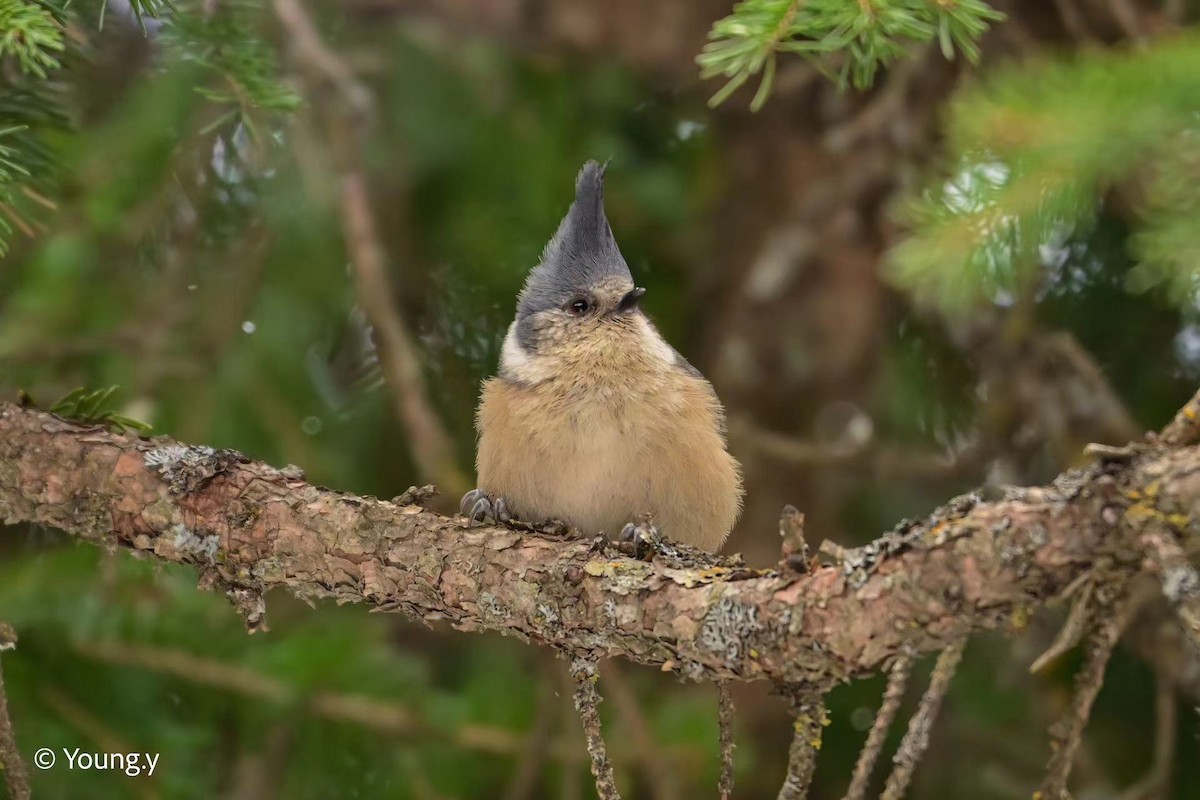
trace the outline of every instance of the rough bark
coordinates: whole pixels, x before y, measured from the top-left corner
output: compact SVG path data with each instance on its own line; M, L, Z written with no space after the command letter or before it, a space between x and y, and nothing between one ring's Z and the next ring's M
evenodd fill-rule
M201 586L226 589L253 628L262 622L265 590L282 587L302 597L332 597L470 630L497 630L578 654L627 658L695 679L768 680L791 684L835 681L878 671L897 657L940 650L977 629L1020 626L1030 613L1088 571L1135 572L1142 557L1138 539L1147 526L1164 526L1178 537L1193 536L1200 500L1200 448L1150 444L1108 454L1086 470L1066 473L1049 487L1010 490L999 500L959 497L921 522L906 521L874 542L806 575L780 568L748 569L729 558L708 564L670 557L640 562L584 541L498 528L463 528L463 520L432 513L402 497L390 502L309 485L295 468L279 470L232 452L117 434L8 404L0 406L0 522L49 525L95 543L198 567Z

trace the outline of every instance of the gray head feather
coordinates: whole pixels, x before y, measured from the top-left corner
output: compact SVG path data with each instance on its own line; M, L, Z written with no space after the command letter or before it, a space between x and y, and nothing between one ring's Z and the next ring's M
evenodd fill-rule
M591 287L608 278L624 278L633 283L630 271L620 252L605 214L603 202L603 184L605 167L589 159L580 171L576 183L576 197L554 236L544 250L541 261L530 273L518 301L517 320L547 309L562 307L575 296L584 293Z

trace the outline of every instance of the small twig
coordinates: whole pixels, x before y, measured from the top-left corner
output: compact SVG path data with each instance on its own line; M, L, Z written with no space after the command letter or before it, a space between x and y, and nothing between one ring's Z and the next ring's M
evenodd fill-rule
M616 788L612 765L608 757L602 733L598 706L601 700L596 690L598 672L595 660L576 656L571 663L571 672L575 682L574 703L582 723L591 760L591 767L600 800L619 800L620 796Z
M1178 617L1187 638L1196 650L1200 653L1200 574L1188 559L1182 548L1164 525L1151 523L1141 537L1150 567L1158 576L1162 586L1163 594Z
M797 510L794 506L788 504L783 507L779 524L779 530L781 538L781 550L783 563L801 574L810 571L810 550L805 537L805 515Z
M802 689L793 694L792 703L794 718L793 726L794 732L789 751L787 775L778 795L778 800L805 800L816 768L817 757L821 747L824 727L828 723L823 696L808 689Z
M718 787L720 800L731 800L734 784L734 773L733 752L735 745L733 733L734 705L731 691L728 682L717 682L720 758L720 773Z
M1076 753L1079 749L1092 706L1103 682L1106 666L1128 618L1133 604L1129 596L1116 599L1110 613L1098 616L1099 626L1089 639L1087 657L1076 678L1076 685L1071 706L1063 717L1050 728L1052 753L1040 791L1043 800L1067 800L1067 784Z
M1169 794L1171 771L1175 756L1177 732L1176 686L1171 677L1161 668L1156 671L1155 716L1155 740L1153 762L1147 775L1123 793L1120 800L1166 800Z
M458 747L502 755L520 754L525 746L520 738L501 728L472 724L444 731L402 705L369 695L318 691L306 696L276 677L238 665L194 655L188 652L123 641L119 642L97 642L77 645L74 650L84 657L112 664L125 665L169 675L197 684L256 698L267 702L284 703L300 700L305 711L323 719L354 724L387 736L443 737ZM547 752L557 760L571 757L568 747L553 747Z
M762 428L743 420L731 425L730 436L741 444L770 458L814 468L859 468L869 471L872 477L883 480L943 480L977 472L988 459L991 451L978 444L970 444L953 453L927 451L886 443L842 449L797 438L787 434Z
M1076 646L1086 632L1091 610L1091 599L1095 583L1089 580L1083 587L1080 595L1071 606L1067 618L1052 644L1030 666L1030 673L1038 673L1053 661Z
M885 743L888 732L901 704L912 668L912 658L899 658L889 670L887 686L881 704L855 766L851 781L843 800L864 800L869 785L870 778Z
M1178 447L1193 444L1200 439L1200 392L1197 392L1177 413L1170 423L1162 431L1158 437L1159 441L1165 445Z
M5 783L10 800L29 800L31 793L30 780L27 766L21 756L16 743L15 734L9 714L2 670L0 670L0 770L3 774ZM16 634L7 623L0 622L0 652L13 649L17 640Z
M928 746L931 730L962 656L966 641L962 639L948 647L940 653L934 667L929 685L921 700L917 710L910 720L907 730L893 759L894 766L881 796L882 800L900 800L905 794L916 767Z

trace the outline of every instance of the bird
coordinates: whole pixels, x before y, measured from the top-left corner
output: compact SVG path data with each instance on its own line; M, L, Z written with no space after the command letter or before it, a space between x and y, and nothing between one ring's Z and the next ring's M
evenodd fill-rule
M470 524L559 520L585 533L601 533L627 539L641 534L714 552L722 546L740 514L744 495L740 465L727 448L724 409L710 382L663 337L640 305L646 290L636 286L606 217L603 196L606 166L588 160L578 174L573 202L518 296L516 314L502 343L498 374L483 382L477 413L477 488L463 495L460 509Z

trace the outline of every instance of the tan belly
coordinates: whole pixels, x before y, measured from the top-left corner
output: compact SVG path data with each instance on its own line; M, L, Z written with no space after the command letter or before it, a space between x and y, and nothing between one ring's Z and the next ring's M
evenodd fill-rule
M494 380L485 384L479 415L478 471L480 488L505 498L516 515L531 522L557 517L587 533L603 531L613 535L641 513L653 513L657 527L668 537L711 549L719 547L736 518L740 502L740 482L735 461L726 452L710 407L667 386L653 396L653 402L626 401L618 408L600 399L565 405L547 392Z

